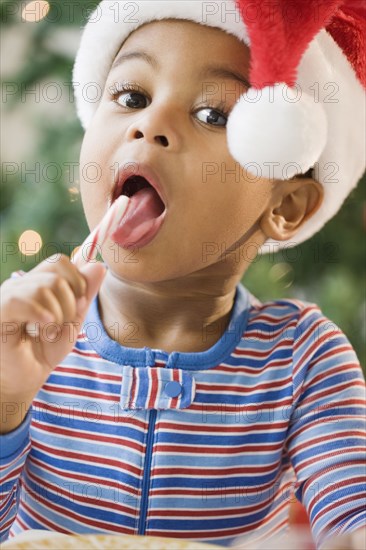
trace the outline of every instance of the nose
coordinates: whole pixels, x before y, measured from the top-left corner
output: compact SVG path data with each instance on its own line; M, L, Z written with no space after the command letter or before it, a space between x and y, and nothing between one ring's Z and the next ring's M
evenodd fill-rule
M127 131L127 139L130 141L139 140L143 140L151 145L155 145L162 147L168 151L177 151L180 145L181 139L179 133L179 126L176 121L174 123L174 118L173 110L166 105L162 108L150 106L139 112L139 116L132 122Z
M153 137L153 138L156 143L160 144L164 147L168 147L169 146L169 142L167 137L164 135L157 135ZM136 130L134 135L135 139L142 139L145 137L144 133L139 130Z

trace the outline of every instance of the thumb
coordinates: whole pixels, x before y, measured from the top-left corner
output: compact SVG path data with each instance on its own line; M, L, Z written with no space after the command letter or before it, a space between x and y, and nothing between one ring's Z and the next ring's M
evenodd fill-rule
M86 299L80 308L78 308L78 312L79 316L83 318L89 307L93 299L98 292L106 274L107 270L100 261L93 263L89 263L82 267L80 271L86 280L87 284Z

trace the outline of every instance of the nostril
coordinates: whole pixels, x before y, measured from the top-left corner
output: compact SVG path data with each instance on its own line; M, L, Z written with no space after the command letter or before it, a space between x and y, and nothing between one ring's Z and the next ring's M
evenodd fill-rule
M154 138L158 142L165 147L167 147L169 144L168 139L163 135L159 135ZM141 131L137 130L136 131L133 138L138 139L140 139L144 137L144 135Z
M168 145L168 141L166 137L162 135L163 136L156 136L156 140L160 141L161 144L165 147L169 146Z

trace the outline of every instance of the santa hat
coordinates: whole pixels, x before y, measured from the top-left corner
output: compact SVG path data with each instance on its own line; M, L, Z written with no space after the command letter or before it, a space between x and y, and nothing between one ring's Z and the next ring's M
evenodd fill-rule
M362 175L365 167L365 138L364 134L366 70L366 8L363 0L278 0L266 3L261 0L227 0L210 2L203 0L144 0L131 2L127 0L103 0L91 15L84 29L73 72L73 82L78 115L85 130L88 126L98 106L111 65L126 38L140 26L149 22L166 19L190 20L203 25L219 28L235 36L250 47L251 57L250 79L251 88L241 96L229 115L227 125L227 140L230 153L239 164L255 177L287 179L313 168L313 177L324 186L324 200L317 212L307 220L290 242L268 239L262 248L262 252L296 245L312 236L337 212ZM95 101L85 91L91 87L96 90Z

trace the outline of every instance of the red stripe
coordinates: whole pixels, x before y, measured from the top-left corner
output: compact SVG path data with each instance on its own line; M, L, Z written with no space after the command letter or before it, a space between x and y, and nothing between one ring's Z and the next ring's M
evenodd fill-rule
M356 379L357 380L347 381L342 384L337 384L336 386L330 387L324 390L320 391L316 391L310 396L303 400L302 405L303 407L318 401L322 397L327 397L329 401L329 396L336 395L351 386L353 390L355 386L359 386L364 390L364 382Z
M52 510L55 512L59 512L61 515L66 516L93 528L97 528L123 534L132 534L135 530L121 527L115 524L99 521L94 518L89 518L86 516L78 514L71 510L60 506L53 502L52 505ZM23 500L23 505L30 515L35 517L42 524L48 525L52 530L68 534L71 532L64 529L58 524L54 524L50 521L46 521L45 517L40 515L28 507ZM51 503L29 489L28 489L30 493L36 501L41 503L48 509Z
M265 410L274 411L275 409L277 410L281 407L292 406L292 397L286 397L281 400L267 402L261 402L257 405L245 404L234 405L236 404L231 405L222 402L216 403L211 403L197 402L197 400L190 405L190 410L197 410L203 413L210 413L210 412L218 414L218 411L224 410L225 413L234 412L236 413L253 411L257 413L260 413Z
M97 231L92 242L90 247L88 247L88 252L87 256L86 261L88 261L93 258L93 253L95 249L97 244L97 240L99 235L99 231Z
M267 343L273 341L273 350L278 345L278 341L282 334L286 332L293 327L295 328L295 323L290 323L290 324L279 329L273 331L273 327L268 327L268 333L262 329L256 328L247 328L242 338L248 341L250 345L250 341L261 342ZM288 343L289 348L293 344L293 340L289 339L280 339L281 343Z
M136 368L129 372L132 372L132 383L130 393L129 407L131 408L135 408L136 404L136 386L137 372Z
M83 505L90 506L96 508L109 507L110 503L108 500L100 498L93 498L89 496L81 495L77 494L75 490L67 491L57 484L56 486L46 482L44 478L39 477L33 473L31 474L28 470L28 477L33 481L40 491L44 488L49 491L56 494L56 496L61 495L67 499L80 502ZM122 505L115 501L113 503L113 510L117 510L128 515L135 516L136 512L135 508ZM31 488L29 492L32 492Z
M335 456L340 457L343 455L346 455L350 453L350 449L341 449L343 450L331 451L327 452L318 454L317 457L320 460L325 461L329 458L334 458ZM314 459L310 459L306 461L297 464L297 472L299 473L303 470L309 465L314 463ZM356 447L352 447L352 452L359 452L364 453L366 449L362 446Z
M23 467L23 464L22 464L15 469L16 470L11 470L5 477L1 477L1 483L3 484L11 479L14 479L16 485L17 480L16 479L16 478L20 473ZM0 499L3 496L0 492Z
M22 500L22 507L32 518L37 520L41 525L49 528L49 530L54 531L60 532L65 534L69 534L69 531L65 529L58 523L54 523L47 519L45 515L41 515L34 511L34 509L30 508L27 504L25 500ZM44 502L38 495L34 498L41 503L43 501L47 509L50 507L50 503L48 501ZM52 508L57 510L57 506L52 502ZM28 494L32 494L32 492L28 487ZM34 492L33 495L34 497Z
M11 468L16 464L17 464L20 459L29 452L32 443L28 442L25 448L21 453L21 454L6 464L2 466L0 466L0 472L1 472L9 468Z
M267 507L273 502L273 495L270 495L267 499L255 505L247 506L240 506L236 508L225 508L225 509L218 507L217 509L211 510L206 509L204 510L200 507L196 509L189 509L187 510L183 508L178 510L168 509L159 509L157 510L151 509L148 514L148 519L155 519L160 517L175 518L179 518L189 516L191 517L198 513L202 519L218 516L219 517L242 515L244 517L247 515L257 512L263 511Z
M233 496L237 497L238 493L238 488L237 486L225 488L216 486L212 488L208 487L203 487L199 489L190 488L184 489L178 487L170 488L164 488L154 489L152 486L151 492L151 496L182 496L192 497L196 496L202 499L204 493L207 498L213 497L217 498L218 494L219 496L228 497ZM276 485L279 475L275 479L261 485L260 487L261 491L272 490ZM253 494L258 495L258 486L245 487L245 496ZM215 480L208 480L208 482L215 482ZM280 491L281 487L277 490Z
M181 384L182 386L182 382L180 379L180 373L182 377L182 371L179 369L173 369L172 374L173 372L173 381L175 381ZM170 408L177 409L178 407L178 398L179 396L171 398L169 409Z
M326 351L319 356L317 358L317 362L321 360L323 361L324 360L339 355L344 352L348 352L352 350L349 345L339 345L337 347ZM357 363L348 363L348 360L347 363L342 364L345 366L349 365L356 369L360 366ZM338 357L338 362L340 361L340 357Z
M2 499L1 498L2 506L6 507L6 505L9 505L10 507L14 504L16 504L17 494L17 484L15 484L12 488L9 494L4 495ZM0 522L2 522L10 512L10 508L8 508L1 514L0 518Z
M98 353L93 351L85 351L81 349L74 347L72 351L71 350L71 355L73 354L78 355L84 357L89 357L102 359Z
M203 391L207 391L211 393L219 392L221 394L225 392L232 394L238 393L243 394L247 394L251 393L255 391L285 387L290 384L292 385L292 378L290 375L289 377L275 381L267 382L250 386L242 387L238 385L235 385L228 387L228 385L206 384L199 382L196 383L196 392Z
M332 483L317 493L314 498L309 504L308 509L308 513L311 514L315 505L319 503L326 495L328 495L334 491L336 491L340 488L355 484L361 483L366 481L366 476L365 475L361 476L354 478L342 480ZM303 484L305 492L310 482L310 487L309 491L312 492L313 488L314 479L318 479L324 475L324 473L328 473L327 470L324 472L322 472ZM331 470L342 470L345 464L340 464L332 466ZM360 463L357 461L353 461L347 464L347 466L354 463L356 466ZM334 502L332 504L334 507ZM317 517L319 514L317 512Z
M189 433L195 432L204 433L208 432L217 434L218 430L218 425L210 425L206 424L202 425L187 425L175 424L171 422L160 421L156 425L156 430L164 429L168 430L181 431ZM225 424L225 435L228 435L232 433L238 433L240 434L254 431L267 433L269 427L267 422L261 426L255 423L249 426L244 425L240 426L234 426L229 424ZM285 429L289 426L287 420L282 422L271 422L270 426L272 430L277 429L275 430Z
M157 402L156 402L159 396L158 395L158 382L157 371L153 368L149 368L148 374L149 390L147 398L147 408L150 409L157 408Z
M220 477L233 474L244 474L263 473L268 474L278 470L278 463L277 462L265 466L251 465L239 467L221 467L218 469L180 467L181 466L173 467L155 467L152 471L152 476L158 476L171 475L179 477L180 475L203 476L205 480L210 477Z
M31 527L23 521L22 520L19 516L19 513L16 518L16 522L14 522L20 525L23 529L24 530L29 530ZM8 538L15 536L14 534L13 536L13 527L12 530L10 532L10 537ZM14 523L13 526L14 528Z
M119 491L129 493L129 496L135 497L139 496L139 491L133 487L121 482L114 481L107 478L103 478L103 483L105 486L119 490ZM78 472L74 473L68 470L62 470L62 472L66 472L65 475L68 479L74 479L78 481L84 481L90 483L95 483L96 477L85 475ZM30 460L41 468L54 474L60 477L61 471L59 468L55 468L51 466L47 463L32 456ZM142 469L139 475L137 476L142 476Z
M339 508L347 503L351 502L355 502L357 496L351 495L346 498L341 498L337 497L337 506L336 508L334 503L324 506L312 519L313 523L317 522L320 519L325 516L329 512L334 510L338 507ZM364 494L360 492L359 499L361 500L360 507L364 512ZM352 517L355 513L355 508L356 507L352 506ZM349 510L347 514L349 516Z
M40 401L36 399L31 403L37 415L43 411L47 414L55 413L58 418L62 417L67 419L71 419L75 417L81 417L84 419L95 419L95 414L91 413L90 414L83 410L64 408L60 405L58 406L54 406L50 403ZM98 413L98 422L112 422L119 425L120 421L119 410L116 415L109 415L101 413L99 417L99 410ZM133 417L125 416L123 420L124 425L129 424L135 427L139 427L144 430L146 426L143 422Z
M332 357L336 358L337 364L340 364L341 360L342 360L341 356L341 352L349 352L351 348L348 346L337 346L329 350L328 350L326 354L322 353L319 355L309 363L309 370L313 368L314 366L318 366L319 362L324 360L325 355L327 359ZM345 367L351 365L355 370L360 366L356 363L349 363L347 359L347 361L341 364L342 365Z
M334 367L327 368L325 371L318 374L311 379L311 385L315 384L335 375L338 373L342 373L342 374L348 371L355 371L355 364L348 364L350 363L346 364L337 365ZM330 356L336 355L333 353L326 354Z
M89 397L103 401L107 400L109 401L120 402L120 396L111 394L102 393L99 391L90 391L82 390L67 386L68 385L59 386L48 384L43 384L42 389L51 393L60 393L65 394L67 391L67 397L75 396L79 396Z
M319 536L326 532L326 533L331 530L333 526L338 524L340 526L337 528L341 528L341 524L342 524L344 520L350 519L350 511L348 510L337 516L336 515L333 511L333 519L329 521L325 527L320 531ZM361 504L358 508L354 509L352 509L352 514L356 515L359 511L363 513L365 509L364 504Z
M331 332L329 330L321 336L317 336L316 341L310 346L306 350L303 354L299 362L299 366L305 363L317 348L320 348L323 343L328 341L336 336L343 336L342 332L334 325L335 330ZM315 337L319 328L326 323L328 327L329 322L326 318L322 317L310 325L302 335L300 339L294 342L294 352L298 350L302 345L303 343L307 342L309 346L311 337ZM351 346L346 346L347 350L352 350ZM342 347L345 347L342 342Z
M294 321L294 315L298 315L298 312L292 312L284 316L278 317L274 315L272 315L268 313L259 313L255 318L255 322L258 322L267 321L276 325L279 322L277 321L284 322L288 320ZM279 305L272 301L270 304L273 304L275 307ZM267 305L268 307L268 302Z
M206 447L202 445L198 446L186 446L162 444L157 444L153 450L155 453L159 452L190 453L194 455L205 454L210 454L214 455L218 454L227 455L252 452L258 452L258 444L248 445L243 445L236 447L220 447L216 446ZM261 449L266 452L279 450L283 446L283 442L281 441L276 444L266 445L265 443L261 443Z
M9 519L3 524L1 529L2 533L6 532L7 529L12 526L12 525L14 521L14 517L13 516Z
M110 374L102 373L98 371L89 370L82 368L75 367L75 368L71 367L67 367L59 364L53 372L53 373L57 373L62 372L79 375L85 375L88 379L106 380L110 380L119 383L121 382L121 375L114 375Z
M72 437L76 439L80 439L98 441L105 443L112 443L119 446L122 445L136 450L142 453L144 449L143 445L133 442L127 440L123 438L119 438L108 436L104 436L100 434L93 433L91 434L82 432L78 430L66 429L62 429L52 425L49 426L38 422L33 419L32 424L33 426L43 431L62 435L68 438ZM78 455L80 458L80 453Z
M342 400L341 402L333 403L332 402L320 406L312 412L314 416L320 412L336 407L340 410L339 414L336 416L329 416L329 422L338 422L344 419L349 421L349 415L345 414L344 408L347 406L358 406L356 405L365 406L365 400L361 399L349 399L347 400ZM300 426L291 436L287 441L290 442L296 437L306 431L306 426ZM325 421L324 417L320 419L323 423ZM311 429L311 423L308 429ZM314 398L312 401L316 401ZM361 411L361 412L363 416L363 411Z
M336 434L332 433L328 435L324 435L316 437L312 437L310 441L305 442L296 446L294 450L297 452L306 449L311 446L315 444L320 443L327 441L336 439L335 435ZM351 435L364 435L364 432L360 430L348 430L345 432L339 433L338 436L342 438L347 437ZM288 440L289 444L295 436L291 436ZM305 430L303 425L302 427L301 432L303 434ZM309 427L310 431L313 427L313 422ZM334 417L330 418L334 421ZM349 453L349 447L347 450Z
M55 455L60 457L78 460L82 460L87 463L97 464L108 465L121 469L123 471L127 471L139 476L141 475L141 469L133 466L121 460L113 459L105 457L99 457L95 455L92 456L84 454L79 451L78 452L57 450L53 447L51 453L49 447L38 442L33 446L45 452L49 456Z
M228 529L223 529L215 531L210 529L205 531L198 531L191 528L189 531L183 532L164 530L166 531L147 529L146 531L146 535L153 536L167 536L171 531L175 538L203 538L207 541L209 538L213 538L217 539L222 538L226 538L231 536L243 534L253 530L262 524L262 520L249 523L245 523L240 527ZM265 517L269 520L274 516L278 514L284 508L289 507L289 502L286 501L273 512ZM288 520L287 519L283 521L287 524Z
M253 374L259 376L263 374L263 370L262 366L260 367L256 366L252 367L248 366L233 366L226 364L222 363L211 369L215 374L222 372L226 372L232 374ZM272 368L274 369L281 366L276 364L276 361L271 361L270 365L265 365L265 368L269 373ZM287 368L289 363L284 363L283 366ZM247 356L246 352L242 354Z

